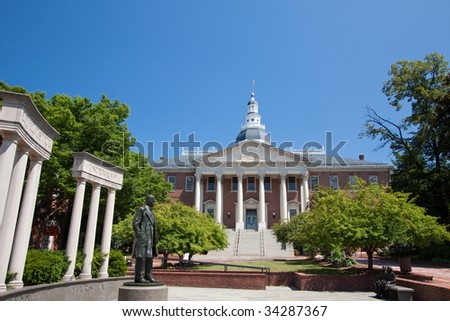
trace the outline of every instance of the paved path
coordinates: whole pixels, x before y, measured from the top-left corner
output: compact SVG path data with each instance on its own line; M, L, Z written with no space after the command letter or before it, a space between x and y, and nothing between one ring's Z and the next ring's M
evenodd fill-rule
M172 301L273 301L286 301L290 300L297 301L380 301L374 297L375 293L371 292L331 292L301 291L295 288L270 286L263 290L249 290L231 289L207 288L169 287L169 300ZM433 283L450 287L450 264L446 263L420 262L412 261L412 271L416 273L433 276ZM387 258L374 258L374 267L379 268L383 266L391 266L394 271L400 271L399 265L397 259ZM367 258L360 255L357 259L358 263L367 264ZM240 261L251 260L256 258L234 258ZM225 260L231 263L234 260Z
M270 286L263 290L222 289L218 288L205 288L183 287L169 287L168 292L168 300L171 301L380 301L374 297L375 293L371 292L328 292L306 291L300 291L294 288Z

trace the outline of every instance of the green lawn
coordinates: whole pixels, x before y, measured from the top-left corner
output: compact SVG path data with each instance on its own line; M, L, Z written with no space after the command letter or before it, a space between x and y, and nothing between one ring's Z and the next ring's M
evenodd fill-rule
M271 272L299 272L311 274L348 274L361 273L365 271L364 267L358 266L351 268L344 268L338 269L331 266L308 260L289 260L285 261L254 261L232 262L230 264L243 266L264 267L269 268ZM218 265L211 265L201 264L189 268L189 269L198 270L223 271L225 267ZM242 268L234 267L228 267L228 271L256 271L253 269Z

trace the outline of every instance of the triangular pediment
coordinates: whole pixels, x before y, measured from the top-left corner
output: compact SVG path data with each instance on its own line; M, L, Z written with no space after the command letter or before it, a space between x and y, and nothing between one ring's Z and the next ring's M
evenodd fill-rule
M230 146L223 150L203 156L195 161L197 167L209 167L213 166L218 167L243 167L266 166L282 166L284 165L288 167L305 166L306 164L301 156L279 148L275 147L263 142L253 141L246 141Z

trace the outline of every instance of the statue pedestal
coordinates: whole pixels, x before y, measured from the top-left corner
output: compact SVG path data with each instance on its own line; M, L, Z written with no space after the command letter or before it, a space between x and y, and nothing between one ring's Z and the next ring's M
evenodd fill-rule
M119 287L118 301L168 301L168 290L167 286L163 283L142 283L126 282L123 286Z

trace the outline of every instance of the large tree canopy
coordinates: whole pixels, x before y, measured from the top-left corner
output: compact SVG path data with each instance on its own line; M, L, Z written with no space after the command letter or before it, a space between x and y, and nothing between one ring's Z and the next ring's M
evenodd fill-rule
M167 200L166 196L172 186L165 181L162 175L155 173L145 157L130 150L135 141L128 129L126 121L130 113L130 108L118 100L112 101L104 94L97 104L87 98L56 94L48 100L43 92L28 93L24 88L10 86L0 81L0 89L28 94L36 106L49 123L61 134L54 143L50 159L43 164L38 198L37 202L39 207L38 216L42 221L53 219L61 223L67 220L75 191L76 183L71 174L73 162L72 151L83 151L88 152L113 164L126 169L122 190L117 192L115 211L115 217L116 221L133 212L136 207L142 203L146 194L153 193L159 202ZM88 209L90 193L86 193L84 209ZM102 197L102 207L106 198Z
M159 251L166 258L171 254L182 256L183 254L189 253L190 260L196 253L202 253L214 250L223 250L228 244L227 235L222 226L206 213L198 212L194 207L185 205L179 202L156 205L154 210L157 222L158 246ZM118 247L126 248L130 249L133 243L134 235L131 224L134 216L130 214L125 218L113 226L113 244Z
M417 199L418 204L427 208L429 214L439 217L444 222L450 223L449 217L450 213L450 90L450 70L444 56L437 53L426 55L425 60L411 61L402 60L392 65L389 74L391 78L384 84L383 91L387 97L390 105L398 111L408 107L411 111L408 116L398 123L382 117L381 113L369 108L366 129L361 135L382 141L380 147L388 145L391 149L394 157L395 172L392 178L392 185L395 190L408 192Z
M368 254L370 270L372 266L372 257L376 249L395 244L408 244L416 246L427 246L434 242L438 243L450 239L450 235L447 231L445 226L437 223L437 218L425 214L425 209L414 204L405 193L389 191L386 187L374 184L366 185L364 181L359 180L357 187L350 190L336 190L329 188L321 189L315 192L311 202L311 210L294 217L290 222L278 224L273 229L278 240L284 242L292 242L300 244L307 248L310 252L320 251L325 254L332 250L340 251L349 248L361 248Z

